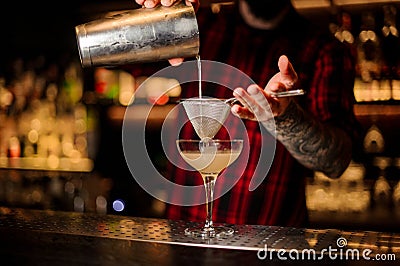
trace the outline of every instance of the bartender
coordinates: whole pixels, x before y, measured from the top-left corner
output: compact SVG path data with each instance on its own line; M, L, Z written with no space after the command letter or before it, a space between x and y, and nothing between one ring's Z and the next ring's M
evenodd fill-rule
M320 171L332 178L339 178L351 161L354 149L358 148L361 130L353 112L354 97L353 88L355 69L355 61L349 48L329 34L325 29L320 29L298 14L289 0L237 0L231 5L223 5L219 13L215 14L209 7L202 7L197 0L190 0L185 3L195 5L199 26L201 59L225 63L238 69L250 77L257 85L253 84L247 87L239 81L234 91L223 87L205 86L204 95L220 98L229 98L233 95L242 103L231 107L232 114L226 123L227 130L222 130L214 137L221 139L235 136L235 128L240 128L240 123L244 123L249 141L249 155L245 171L235 173L241 176L234 186L225 194L214 201L213 220L221 223L274 225L300 227L307 226L308 220L305 195L306 177L314 171ZM184 206L180 204L167 204L166 218L196 221L203 221L206 214L204 205ZM198 177L196 172L189 172L170 163L168 171L170 180L181 185L201 185L202 180ZM276 145L274 157L268 172L257 172L257 164L267 163L260 154L263 148L268 147L267 141L275 141ZM273 92L300 88L306 91L305 95L296 97L278 98L272 96ZM174 0L136 0L137 3L147 8L152 8L160 4L166 6L172 5ZM178 133L186 138L197 138L192 126L187 125ZM182 90L182 98L198 97L198 86L194 85L191 89ZM248 189L253 177L263 175L263 181L253 190ZM171 64L179 65L183 59L176 58L169 60ZM170 193L176 198L184 193L178 189ZM203 71L203 76L207 78L207 70ZM205 196L199 194L192 197L200 197ZM134 68L136 75L139 70ZM235 174L234 169L229 175ZM221 179L217 183L225 181Z

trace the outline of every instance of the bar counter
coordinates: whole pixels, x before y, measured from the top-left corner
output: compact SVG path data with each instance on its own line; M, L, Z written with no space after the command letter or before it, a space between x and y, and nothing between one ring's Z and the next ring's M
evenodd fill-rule
M176 221L154 218L144 218L104 214L52 211L0 207L0 251L1 265L188 265L267 265L306 264L359 265L398 265L400 258L400 234L369 231L347 231L335 229L306 229L272 226L250 225L231 225L235 231L234 236L209 240L193 238L184 234L184 228L199 224L192 222Z

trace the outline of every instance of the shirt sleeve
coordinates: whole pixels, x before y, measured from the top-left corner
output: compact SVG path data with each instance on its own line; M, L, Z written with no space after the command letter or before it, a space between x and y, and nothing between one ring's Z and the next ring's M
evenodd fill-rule
M332 124L344 130L352 139L355 146L354 149L359 149L362 141L363 129L356 117L354 111L354 104L356 103L353 90L355 77L355 58L353 48L334 39L331 41L327 42L321 46L313 67L313 74L309 80L308 89L306 100L305 108L318 119L322 122Z

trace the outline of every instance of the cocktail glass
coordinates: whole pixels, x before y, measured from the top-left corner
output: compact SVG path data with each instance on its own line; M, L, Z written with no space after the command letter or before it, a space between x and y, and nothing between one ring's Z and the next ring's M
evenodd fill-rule
M203 179L206 197L206 218L203 226L196 228L185 228L185 234L206 239L217 237L233 235L234 229L224 226L213 226L212 212L214 196L214 187L218 176L239 157L243 147L243 140L236 139L232 140L228 140L208 139L207 141L197 140L186 140L180 139L176 141L178 150L183 159L191 166L198 171Z

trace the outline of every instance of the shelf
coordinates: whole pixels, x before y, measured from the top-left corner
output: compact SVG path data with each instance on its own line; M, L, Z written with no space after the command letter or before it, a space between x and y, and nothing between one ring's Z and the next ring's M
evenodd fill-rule
M369 103L359 103L354 106L354 112L357 117L364 116L396 116L400 115L400 104L397 102L373 102Z
M0 157L0 169L30 170L58 171L73 172L91 172L93 169L93 161L88 158L70 159L72 158L50 158L26 157L16 158Z
M118 106L112 106L108 108L107 112L107 116L110 121L115 125L122 125L123 121L133 124L137 123L141 123L146 120L150 126L156 127L162 125L162 123L176 120L176 112L173 112L173 108L177 106L174 104L161 105L157 105L153 106L148 104L137 104L128 107Z

